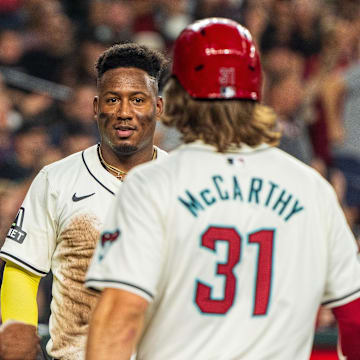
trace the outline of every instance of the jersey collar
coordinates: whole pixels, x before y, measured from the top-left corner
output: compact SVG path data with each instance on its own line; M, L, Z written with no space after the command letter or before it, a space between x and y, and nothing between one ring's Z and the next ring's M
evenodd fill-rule
M97 145L92 146L83 151L83 157L86 167L87 165L88 170L97 181L101 183L107 188L111 190L115 194L120 187L122 183L114 176L107 171L102 165L98 156L97 151Z
M250 146L246 144L241 144L241 148L235 145L231 146L230 147L226 152L227 153L250 153L271 148L271 146L265 143L261 143L260 145L253 147ZM216 152L218 152L215 146L204 143L202 140L198 140L187 144L183 144L178 147L179 151L180 150L184 148L189 148L206 150Z

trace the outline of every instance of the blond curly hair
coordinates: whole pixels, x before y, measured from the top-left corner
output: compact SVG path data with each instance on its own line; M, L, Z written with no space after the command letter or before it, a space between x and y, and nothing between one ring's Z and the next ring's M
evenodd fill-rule
M210 145L215 146L219 152L225 152L231 147L236 146L241 147L241 144L246 144L253 147L265 143L274 146L278 144L281 136L280 132L276 127L276 116L273 110L265 106L250 100L237 99L229 100L193 99L183 88L175 77L171 77L166 84L164 90L165 104L164 109L164 113L161 120L167 126L174 126L182 133L182 140L186 143L192 142L199 139Z

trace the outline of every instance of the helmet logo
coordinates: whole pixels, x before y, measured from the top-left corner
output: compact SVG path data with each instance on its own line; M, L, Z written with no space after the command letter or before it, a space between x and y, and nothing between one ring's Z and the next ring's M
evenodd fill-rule
M220 67L219 70L220 74L219 78L220 88L220 92L223 97L227 98L231 98L235 96L236 95L235 80L235 68L233 67Z
M221 95L226 98L231 98L235 97L236 93L236 88L232 86L225 86L220 88Z

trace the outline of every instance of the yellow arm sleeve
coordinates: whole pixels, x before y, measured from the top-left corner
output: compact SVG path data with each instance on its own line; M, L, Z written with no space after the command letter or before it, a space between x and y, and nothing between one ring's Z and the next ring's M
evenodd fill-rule
M40 276L35 275L30 272L11 262L7 262L5 266L1 291L1 311L3 324L7 320L11 319L20 321L37 326L38 321L37 293L40 280Z

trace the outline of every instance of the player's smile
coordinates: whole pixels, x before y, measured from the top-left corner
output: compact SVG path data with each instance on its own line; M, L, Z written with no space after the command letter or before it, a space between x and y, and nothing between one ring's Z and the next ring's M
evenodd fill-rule
M134 126L115 125L114 128L120 138L124 139L128 138L132 136L136 130L136 127Z

